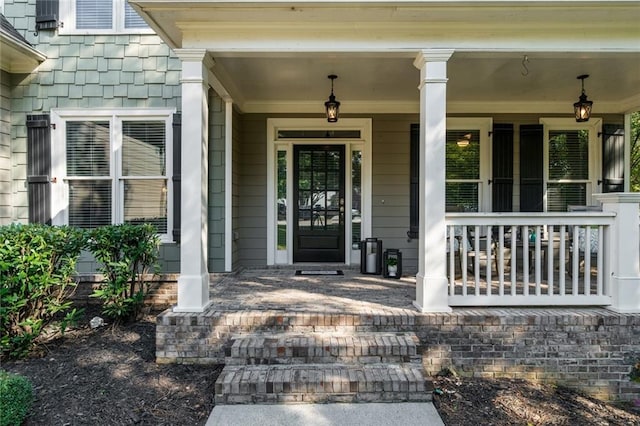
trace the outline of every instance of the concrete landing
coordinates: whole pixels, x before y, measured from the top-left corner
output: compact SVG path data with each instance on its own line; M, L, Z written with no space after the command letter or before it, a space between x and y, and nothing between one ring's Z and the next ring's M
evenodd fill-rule
M429 402L405 403L305 404L277 405L227 405L215 406L205 426L339 426L347 425L352 426L445 426L433 404Z

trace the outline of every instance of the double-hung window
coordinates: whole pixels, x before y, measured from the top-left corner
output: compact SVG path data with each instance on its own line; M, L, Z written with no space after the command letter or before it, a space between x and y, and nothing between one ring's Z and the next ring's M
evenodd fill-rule
M71 0L60 3L61 20L64 24L59 31L64 34L94 34L117 33L153 33L151 29L126 0Z
M54 223L87 228L120 223L151 223L157 227L159 234L168 236L171 225L171 188L172 152L171 111L154 111L141 112L124 111L107 113L96 111L89 114L81 111L52 111L52 123L55 124L53 150L53 171L57 184L53 186L56 195L53 199Z
M601 119L592 119L586 123L577 123L571 119L562 119L546 118L541 120L544 127L544 158L545 164L544 173L546 189L545 193L546 211L566 212L569 205L591 205L591 193L599 192L598 183L596 179L600 155L598 135L601 131Z
M446 210L453 211L478 212L487 210L490 203L490 193L484 184L487 180L487 174L490 168L488 161L488 136L491 125L491 119L477 119L449 118L447 122L446 143L446 180L445 184L446 194Z

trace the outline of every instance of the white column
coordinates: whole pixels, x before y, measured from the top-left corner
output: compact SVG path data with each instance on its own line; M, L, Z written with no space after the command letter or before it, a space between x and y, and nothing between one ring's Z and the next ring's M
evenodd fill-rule
M208 230L207 221L208 199L207 183L208 173L208 93L206 49L175 49L176 54L182 60L182 114L181 215L180 275L178 279L178 294L175 312L203 312L209 303L209 275L207 267L207 252Z
M612 304L609 308L614 311L624 313L640 313L640 217L640 193L608 193L604 194L596 194L592 196L603 204L603 211L616 212L616 217L614 223L610 228L609 237L605 242L605 270L610 276Z
M451 312L448 302L446 267L445 208L445 171L447 62L454 50L433 49L420 51L413 65L420 70L420 188L418 272L416 278L416 299L413 304L422 312Z

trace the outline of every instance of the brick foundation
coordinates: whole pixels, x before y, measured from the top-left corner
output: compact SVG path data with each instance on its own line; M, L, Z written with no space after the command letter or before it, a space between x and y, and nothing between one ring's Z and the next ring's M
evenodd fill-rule
M177 274L162 274L158 275L150 275L146 278L149 282L149 292L145 300L145 305L153 307L155 309L165 309L177 303ZM84 274L78 276L78 285L72 299L75 304L80 306L89 305L96 305L101 303L100 299L90 297L94 289L97 288L103 277L99 274Z
M433 375L445 367L453 367L460 375L469 376L526 378L534 381L549 382L568 386L604 400L631 400L640 397L640 384L630 382L629 374L634 364L640 357L640 315L623 315L599 308L569 309L460 309L453 313L422 314L406 309L402 313L358 314L314 313L273 311L249 311L223 312L210 310L201 314L174 313L167 311L157 318L157 361L161 363L222 363L232 334L262 331L329 332L399 331L414 332L420 339L419 351L426 371Z

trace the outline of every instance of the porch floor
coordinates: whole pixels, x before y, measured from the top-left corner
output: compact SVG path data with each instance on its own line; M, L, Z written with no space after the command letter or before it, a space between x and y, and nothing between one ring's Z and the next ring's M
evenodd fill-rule
M288 268L244 269L236 273L217 276L213 278L210 294L211 304L209 309L216 311L259 311L282 310L290 312L310 312L322 314L340 313L394 315L416 313L412 303L415 298L415 277L403 277L399 279L387 279L377 275L364 275L348 266L338 265L334 268L343 271L344 275L295 275L295 270L327 270L326 266L319 267L303 265Z
M371 314L389 316L406 315L415 316L420 314L413 305L415 298L415 276L404 276L399 279L385 278L380 275L361 274L359 270L349 266L338 265L334 268L343 271L343 275L296 275L295 270L325 270L333 268L325 266L294 265L289 267L255 269L247 268L234 273L212 276L210 294L211 304L206 311L226 312L249 311L283 311L301 313L367 315ZM610 312L603 308L575 308L560 307L535 309L527 308L454 308L454 314L477 313L495 314L497 310L504 314L508 311L515 311L522 315L560 310L564 314L589 311ZM522 282L522 274L518 273L515 294L524 295L524 286ZM467 279L467 295L476 294L471 272ZM487 295L487 283L483 275L478 287L479 294ZM500 284L496 277L492 277L491 294L499 294ZM461 276L456 276L455 295L463 294ZM559 278L556 271L551 292L557 294L559 290ZM572 278L567 275L565 281L565 291L570 293L572 288ZM540 281L540 288L543 294L547 294L549 287L546 279ZM532 296L536 293L536 282L529 282L529 292ZM589 288L593 295L596 290L596 283L593 276ZM584 280L581 275L579 285L579 293L584 294ZM505 282L507 294L510 290L510 282Z

